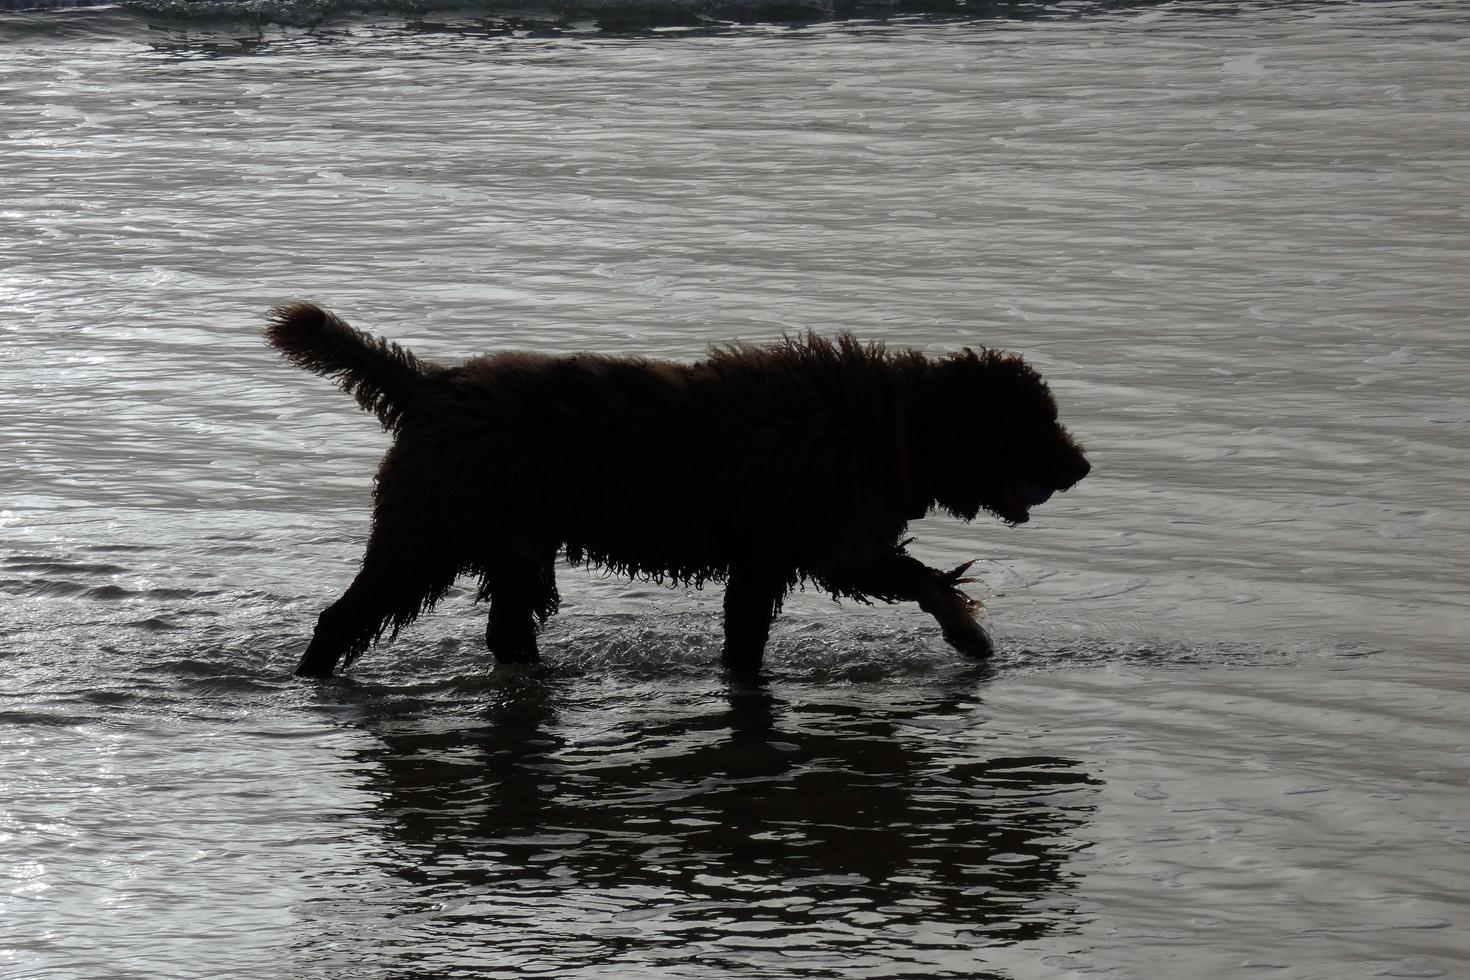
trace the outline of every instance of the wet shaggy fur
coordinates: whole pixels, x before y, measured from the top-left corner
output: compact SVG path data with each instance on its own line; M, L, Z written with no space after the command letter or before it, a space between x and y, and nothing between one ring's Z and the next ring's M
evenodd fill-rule
M431 609L460 575L474 575L489 606L486 645L501 662L535 661L537 629L559 606L553 566L557 555L627 576L692 584L725 582L724 661L735 672L758 671L769 628L787 592L800 583L861 601L914 601L937 618L947 641L972 657L990 655L990 642L975 620L975 605L959 588L965 566L947 572L928 568L904 552L906 524L936 508L966 521L985 510L1011 524L1027 521L1031 507L1082 479L1090 465L1058 420L1054 401L1040 377L1017 356L969 349L941 358L860 343L845 333L829 340L813 335L768 346L730 346L693 365L597 354L492 353L452 367L424 362L393 343L367 335L313 304L293 303L273 309L266 337L289 361L334 380L396 436L378 471L371 536L358 575L342 597L323 612L296 673L323 677Z

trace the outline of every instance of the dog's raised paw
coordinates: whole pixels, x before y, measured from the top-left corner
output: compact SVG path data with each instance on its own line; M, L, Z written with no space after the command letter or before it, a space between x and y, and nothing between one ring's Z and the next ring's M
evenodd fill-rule
M993 644L977 619L982 609L981 603L961 590L959 585L975 581L964 576L973 564L974 560L964 563L947 572L937 573L927 582L919 599L921 609L933 616L940 625L943 638L954 648L967 656L978 659L988 658L994 654Z

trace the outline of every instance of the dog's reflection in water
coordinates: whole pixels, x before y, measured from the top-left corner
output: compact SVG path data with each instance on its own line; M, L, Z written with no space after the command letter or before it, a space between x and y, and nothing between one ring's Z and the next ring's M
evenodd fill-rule
M1023 941L1070 927L1075 912L1073 855L1084 849L1100 786L1083 762L1005 748L1007 740L986 737L975 669L947 668L948 677L843 688L731 685L722 693L687 675L640 682L621 678L616 692L545 666L498 671L478 682L457 723L453 706L369 713L362 723L374 736L352 763L377 801L369 812L403 890L387 889L407 911L455 906L455 915L429 914L405 954L495 942L496 956L533 958L540 970L611 955L658 956L729 936L730 921L787 935L794 952L914 956L924 952L903 938L920 928L928 943L956 942L957 951ZM615 923L626 911L644 920L635 936L598 937L588 928ZM567 934L579 943L548 942Z

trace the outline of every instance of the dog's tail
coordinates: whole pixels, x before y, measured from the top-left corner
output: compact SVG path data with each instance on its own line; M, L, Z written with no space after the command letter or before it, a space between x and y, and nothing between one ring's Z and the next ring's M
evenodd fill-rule
M362 408L376 415L386 430L399 428L414 383L430 371L430 366L422 363L410 352L391 342L356 329L333 314L311 303L298 301L280 305L271 310L266 334L268 342L287 359L298 366L333 380L345 391L353 396Z

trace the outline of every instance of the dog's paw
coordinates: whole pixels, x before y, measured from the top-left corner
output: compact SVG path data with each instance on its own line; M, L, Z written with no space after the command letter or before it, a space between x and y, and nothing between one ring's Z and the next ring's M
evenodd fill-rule
M994 655L994 647L988 635L975 618L968 618L962 622L958 621L952 623L941 620L942 635L946 642L964 655L976 659L987 659Z
M964 576L973 563L973 559L947 572L936 572L922 590L919 601L920 607L936 619L946 642L965 655L978 659L989 658L994 652L992 643L977 619L981 610L981 603L962 591L958 586L975 581Z

